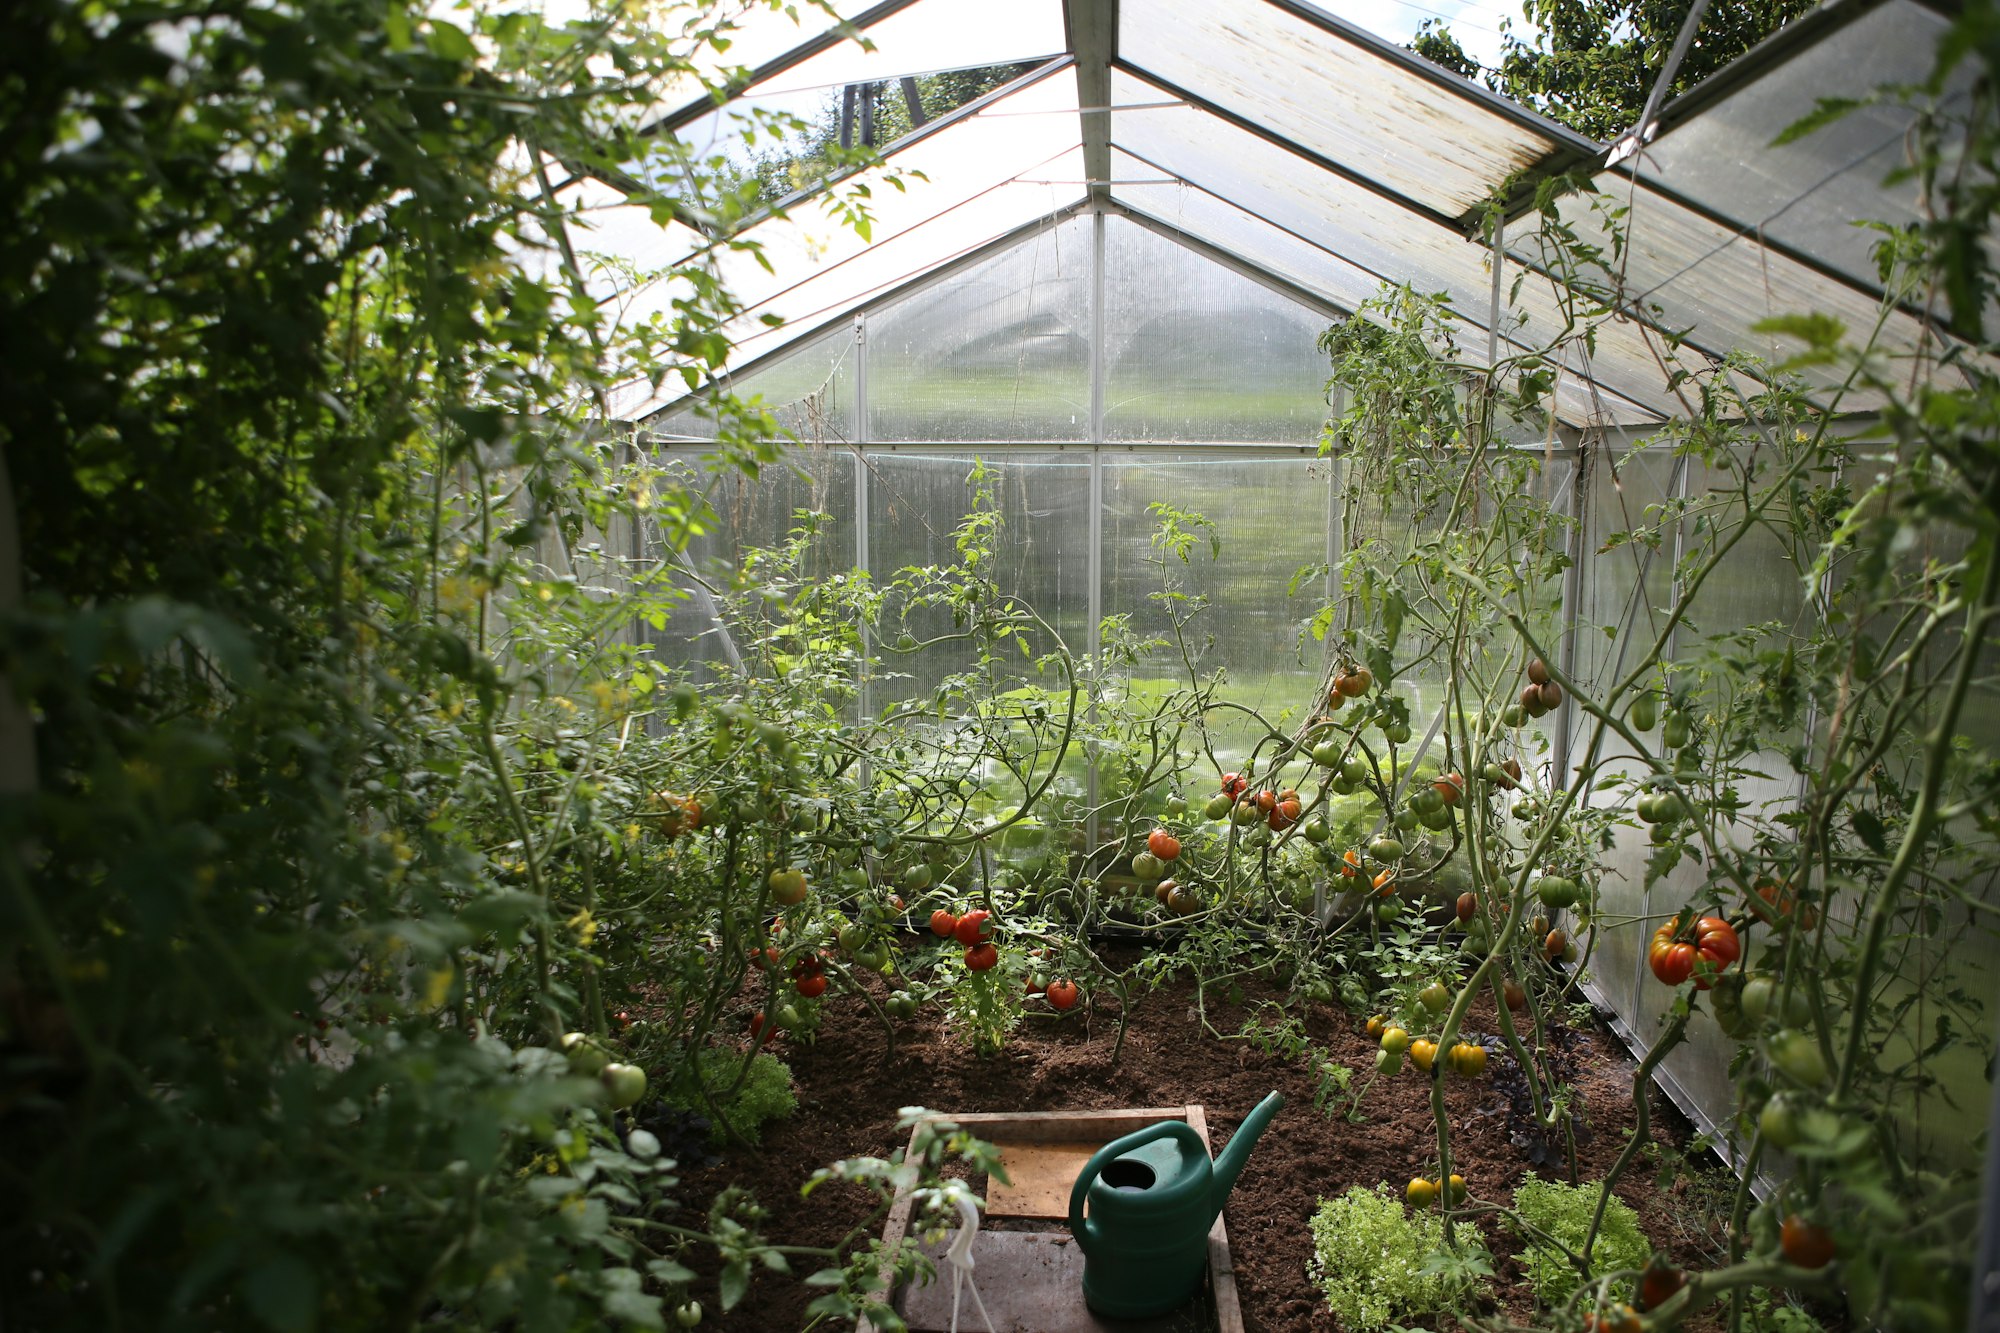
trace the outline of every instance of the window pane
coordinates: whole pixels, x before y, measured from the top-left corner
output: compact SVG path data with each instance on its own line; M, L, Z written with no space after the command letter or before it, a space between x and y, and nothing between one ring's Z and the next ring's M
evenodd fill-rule
M1256 441L1315 444L1327 414L1322 391L1328 368L1315 343L1330 320L1156 233L1121 219L1108 219L1105 251L1106 343L1105 436L1107 440L1200 441Z
M894 441L1081 440L1088 438L1090 402L1089 376L1091 221L1078 218L1043 231L1030 240L868 318L870 439Z

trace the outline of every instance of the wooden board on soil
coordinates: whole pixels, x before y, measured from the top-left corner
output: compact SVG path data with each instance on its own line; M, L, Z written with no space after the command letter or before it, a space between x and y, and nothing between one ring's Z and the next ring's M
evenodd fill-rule
M1013 1179L1011 1186L988 1180L988 1217L1033 1219L1028 1230L981 1230L973 1246L973 1281L996 1333L1207 1333L1242 1333L1243 1325L1223 1218L1218 1214L1209 1232L1209 1279L1186 1307L1151 1320L1104 1322L1088 1311L1081 1294L1084 1257L1066 1227L1045 1220L1067 1217L1069 1188L1092 1153L1107 1143L1166 1119L1186 1120L1207 1141L1209 1132L1202 1105L1183 1107L947 1115L949 1119L999 1147ZM913 1333L942 1333L953 1326L953 1270L943 1260L953 1236L922 1248L938 1266L937 1280L926 1286L909 1286L898 1293L895 1304ZM884 1228L884 1247L898 1245L910 1226L911 1202L907 1195L897 1199ZM959 1328L984 1328L970 1292L957 1292ZM864 1320L858 1333L871 1333Z

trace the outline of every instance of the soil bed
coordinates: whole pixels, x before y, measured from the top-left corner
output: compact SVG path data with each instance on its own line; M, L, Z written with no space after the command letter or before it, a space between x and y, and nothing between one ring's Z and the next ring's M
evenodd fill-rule
M1288 1061L1243 1041L1204 1037L1194 1009L1194 986L1185 978L1136 996L1123 1051L1113 1063L1116 1015L1083 1008L1058 1018L1038 1002L1000 1055L981 1059L945 1028L935 1005L898 1024L895 1054L885 1064L883 1031L873 1017L853 1001L830 1003L815 1044L779 1041L768 1047L793 1068L800 1104L794 1117L767 1125L760 1149L732 1149L723 1164L685 1174L680 1196L699 1207L726 1185L748 1188L769 1212L763 1234L786 1244L833 1245L859 1220L868 1205L853 1187L823 1189L802 1200L798 1188L817 1168L845 1156L888 1156L908 1140L896 1127L900 1108L916 1104L941 1112L1019 1112L1203 1104L1218 1152L1250 1109L1270 1090L1283 1092L1287 1105L1258 1142L1225 1211L1246 1327L1253 1333L1300 1333L1339 1327L1305 1272L1311 1245L1306 1224L1321 1198L1386 1181L1398 1190L1414 1175L1434 1175L1435 1129L1429 1110L1428 1079L1407 1062L1400 1076L1377 1080L1361 1100L1359 1124L1314 1109L1317 1061L1330 1060L1354 1070L1356 1089L1372 1070L1375 1046L1357 1019L1336 1005L1310 1005L1311 1056ZM1504 1082L1512 1061L1495 1056L1484 1079L1447 1081L1455 1170L1466 1178L1473 1198L1505 1203L1534 1167L1510 1138ZM1600 1179L1618 1155L1630 1126L1632 1061L1614 1036L1601 1029L1575 1034L1575 1086L1589 1134L1577 1147L1582 1180ZM1685 1264L1706 1266L1685 1177L1664 1193L1655 1184L1656 1161L1640 1159L1617 1187L1653 1241ZM694 1293L711 1313L703 1326L770 1333L801 1328L813 1292L781 1275L759 1274L747 1298L726 1318L719 1316L710 1254L689 1257L704 1276ZM1517 1260L1520 1241L1490 1220L1481 1223L1496 1261L1492 1315L1527 1320L1533 1303ZM1259 1001L1286 997L1273 983L1247 983L1241 1006L1209 1001L1209 1020L1220 1033L1235 1033ZM1653 1137L1667 1151L1680 1152L1688 1127L1656 1091L1652 1101ZM1490 1002L1475 1007L1466 1026L1473 1040L1494 1031ZM1123 968L1138 956L1134 946L1114 946L1106 961ZM1539 1174L1566 1178L1553 1162Z

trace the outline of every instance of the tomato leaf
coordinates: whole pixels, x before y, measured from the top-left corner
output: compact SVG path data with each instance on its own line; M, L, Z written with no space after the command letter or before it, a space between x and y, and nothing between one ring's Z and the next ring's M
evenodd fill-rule
M749 1282L749 1268L747 1258L736 1258L723 1267L719 1275L718 1283L721 1306L725 1312L733 1309L747 1293Z

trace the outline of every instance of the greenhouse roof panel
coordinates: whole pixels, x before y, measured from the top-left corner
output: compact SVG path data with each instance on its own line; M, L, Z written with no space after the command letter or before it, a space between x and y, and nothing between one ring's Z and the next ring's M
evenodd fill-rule
M1117 57L1119 65L1143 72L1223 113L1257 124L1330 164L1442 218L1467 216L1509 177L1567 151L1591 151L1595 146L1403 50L1382 43L1305 4L1284 0L1120 0Z
M1865 105L1783 147L1773 146L1780 133L1815 110L1823 97L1866 98L1879 82L1916 83L1927 77L1947 19L1909 0L1896 0L1867 11L1815 43L1800 44L1788 59L1680 120L1638 158L1640 177L1818 260L1860 283L1874 288L1880 281L1871 252L1880 233L1857 224L1863 219L1901 225L1917 221L1916 183L1887 187L1883 181L1904 159L1904 139L1915 119L1911 112L1888 105Z

